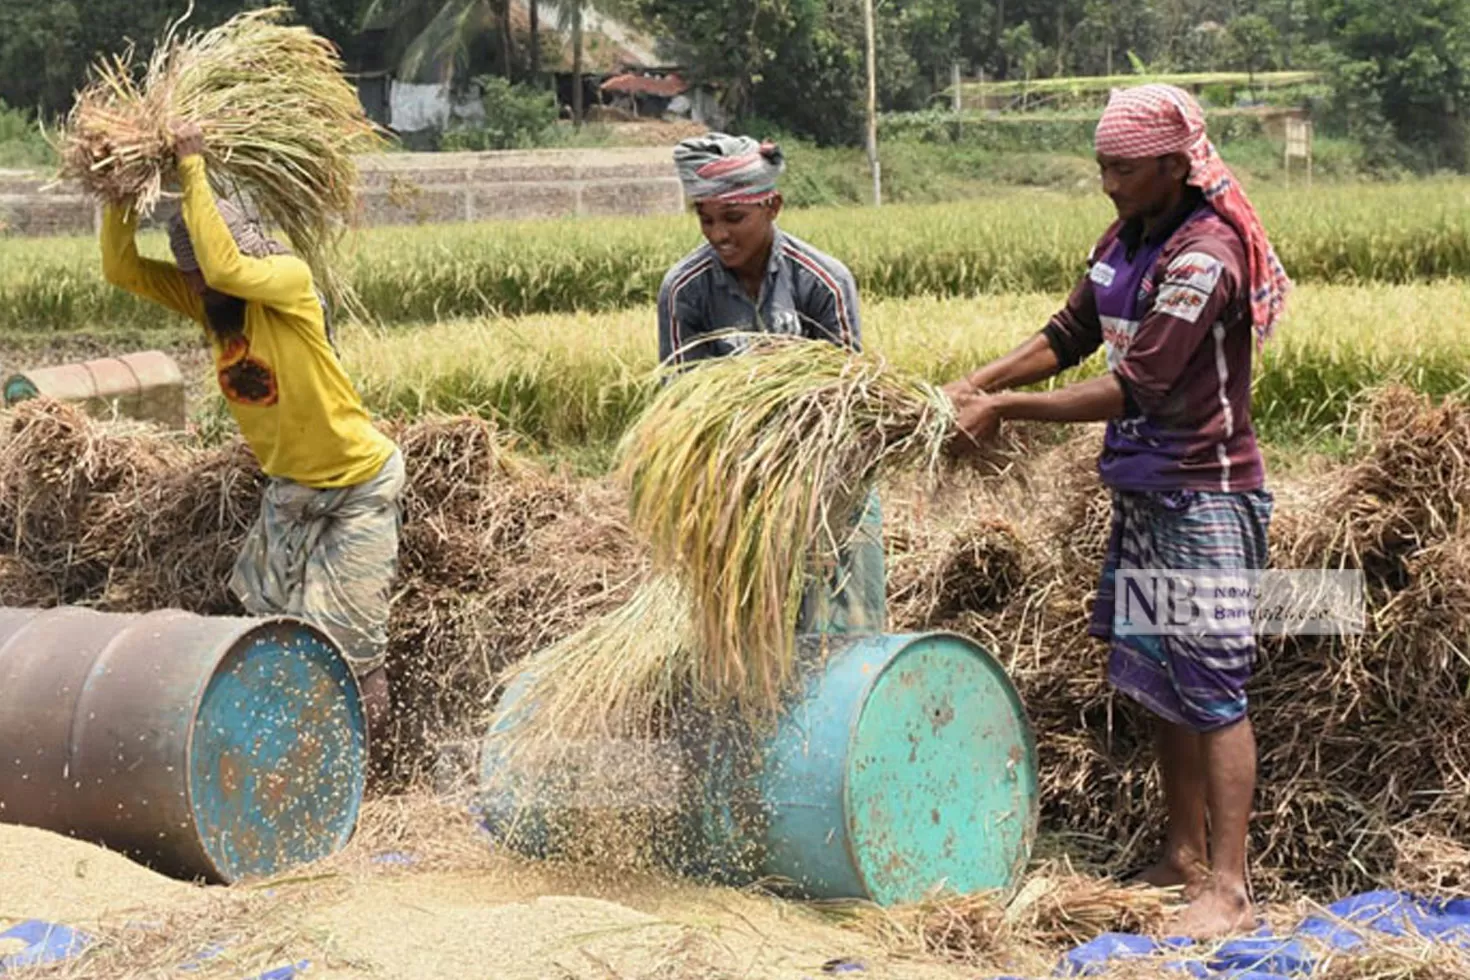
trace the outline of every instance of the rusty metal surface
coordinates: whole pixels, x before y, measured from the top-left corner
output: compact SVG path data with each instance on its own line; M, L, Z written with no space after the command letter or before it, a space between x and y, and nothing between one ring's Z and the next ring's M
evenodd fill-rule
M207 695L245 650L258 648L261 636L316 632L290 620L270 621L201 617L173 610L134 616L112 615L66 607L48 611L0 609L0 821L39 827L103 844L173 876L223 882L290 862L302 849L272 844L272 821L296 815L259 806L270 786L242 775L256 765L262 731L295 731L297 770L315 774L283 785L293 793L316 793L333 801L337 823L355 821L365 750L357 688L349 678L337 688L336 724L349 727L347 755L338 755L330 772L305 765L333 735L321 731L321 720L300 712L299 694L285 685L252 689L260 704L240 716L251 719L276 707L277 729L225 726L238 751L231 761L202 771L191 758L196 718L211 705ZM239 800L266 838L250 860L235 863L223 858L222 835L239 836L242 825L201 821L195 799L233 785L241 791L250 788ZM309 655L329 666L341 656L323 638ZM350 832L337 827L329 836L334 846ZM283 665L293 658L278 651L270 660ZM288 761L273 771L290 774Z

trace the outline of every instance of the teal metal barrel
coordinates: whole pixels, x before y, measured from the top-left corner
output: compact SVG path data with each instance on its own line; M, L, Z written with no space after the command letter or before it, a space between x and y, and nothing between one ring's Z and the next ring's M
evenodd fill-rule
M0 821L37 827L99 843L173 876L226 883L269 875L328 856L346 844L355 830L366 779L367 733L359 690L345 657L326 634L299 620L202 617L173 610L140 615L107 615L76 607L48 610L0 609Z
M1012 887L1029 860L1038 822L1035 744L1023 705L1000 664L974 642L954 634L805 637L805 682L768 735L705 718L680 733L684 764L691 776L680 792L680 839L661 848L672 871L735 885L762 879L783 879L808 898L856 898L888 906L917 900L936 887L964 894ZM507 781L496 742L528 707L523 688L507 692L482 758L482 816L490 832L523 852L544 856L553 851L547 831L558 822L557 800L540 794L533 780Z

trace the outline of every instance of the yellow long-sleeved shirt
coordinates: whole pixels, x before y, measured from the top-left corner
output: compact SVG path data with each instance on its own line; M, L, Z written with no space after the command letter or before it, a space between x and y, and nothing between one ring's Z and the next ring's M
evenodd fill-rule
M362 483L376 475L395 450L393 443L375 428L327 339L324 316L307 264L290 254L256 258L242 255L217 208L201 156L190 156L180 163L183 215L204 280L213 290L245 301L244 336L225 345L210 331L219 381L232 414L265 473L316 488L338 488ZM205 325L205 305L174 264L142 258L135 245L136 220L117 207L106 208L101 237L104 275L108 282Z

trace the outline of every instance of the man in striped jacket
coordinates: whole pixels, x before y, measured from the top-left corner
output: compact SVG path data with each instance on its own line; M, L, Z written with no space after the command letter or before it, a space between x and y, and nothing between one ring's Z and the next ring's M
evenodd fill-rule
M783 200L776 185L785 163L778 145L717 133L681 142L673 155L685 192L698 216L707 244L690 253L667 273L658 300L660 362L678 372L699 362L742 354L748 342L738 334L772 333L830 342L855 351L862 349L856 282L843 263L776 227ZM798 633L881 632L886 626L886 582L880 506L876 492L871 491L852 536L837 556L836 568L814 571L795 626Z
M738 338L716 335L730 331L784 334L826 340L858 351L861 347L857 289L852 275L841 262L780 229L775 222L784 203L775 183L785 167L779 146L717 133L681 142L675 152L675 162L687 195L697 214L707 243L686 256L665 276L658 302L660 360L670 366L737 353L743 348Z

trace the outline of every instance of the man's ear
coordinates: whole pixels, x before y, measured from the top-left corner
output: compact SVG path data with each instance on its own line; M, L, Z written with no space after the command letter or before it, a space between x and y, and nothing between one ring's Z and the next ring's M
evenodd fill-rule
M772 220L774 220L779 216L784 203L784 199L778 191L772 198L768 204L771 211Z
M1167 156L1167 170L1171 179L1181 182L1187 181L1192 167L1189 155L1182 153L1177 153Z

